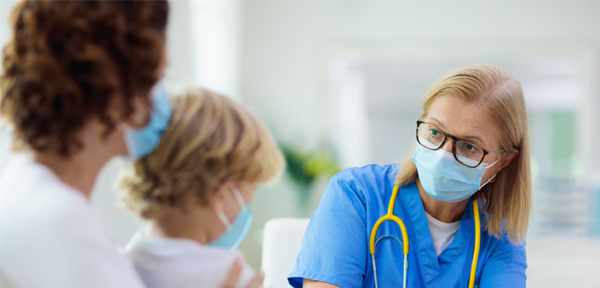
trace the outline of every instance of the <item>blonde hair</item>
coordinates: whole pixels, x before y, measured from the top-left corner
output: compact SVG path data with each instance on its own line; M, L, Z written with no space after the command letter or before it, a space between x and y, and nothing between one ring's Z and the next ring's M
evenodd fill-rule
M427 116L432 103L439 98L445 96L453 97L469 103L474 103L478 105L489 120L493 123L500 133L500 145L505 151L501 157L510 156L513 151L518 150L518 156L499 172L494 182L488 184L473 196L486 204L482 209L490 215L485 229L496 238L501 238L505 232L512 243L523 243L527 232L531 207L531 191L530 158L527 113L521 85L517 79L495 67L486 65L473 65L453 72L440 80L429 91L426 95L423 104L423 118ZM402 186L415 181L418 175L415 165L409 157L402 165L396 179L396 184Z
M246 109L228 98L203 89L190 89L184 95L172 98L172 116L168 127L155 151L135 162L122 178L121 187L124 193L123 199L126 205L145 219L156 219L174 207L187 209L196 205L206 205L214 192L224 181L245 182L257 184L269 181L282 173L285 163L282 155L268 130Z

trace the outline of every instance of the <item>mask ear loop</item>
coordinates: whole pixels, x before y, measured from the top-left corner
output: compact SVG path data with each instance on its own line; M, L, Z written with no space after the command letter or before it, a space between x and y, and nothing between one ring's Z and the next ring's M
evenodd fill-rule
M496 173L482 185L480 186L480 190L486 185L490 183L494 183L496 179L497 173ZM494 165L500 161L500 159L498 159L490 165L485 168L484 170L486 170Z
M500 159L497 160L488 166L485 167L484 170L488 170L486 169L490 168L500 161Z
M484 184L480 186L480 190L486 185L489 183L491 183L495 182L495 181L497 174L493 174L495 175L493 176L487 180Z
M247 205L244 201L244 200L238 188L234 186L235 187L231 190L240 208L240 212L246 209ZM216 214L220 221L221 221L228 231L232 229L232 224L226 216L222 211L216 211Z
M232 191L240 208L240 211L245 209L247 206L239 190L235 185Z
M216 211L216 214L219 219L226 228L228 231L232 229L232 225L228 218L225 215L222 211Z

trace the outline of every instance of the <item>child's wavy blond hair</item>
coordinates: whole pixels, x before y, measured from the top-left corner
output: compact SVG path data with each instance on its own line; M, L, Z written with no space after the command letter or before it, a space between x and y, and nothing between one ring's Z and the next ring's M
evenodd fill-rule
M123 175L120 184L125 204L144 219L156 219L172 208L188 209L197 205L207 205L212 195L224 181L245 182L257 184L266 182L280 175L284 168L286 162L268 130L247 110L239 104L224 96L202 89L190 89L180 96L172 97L172 115L169 125L155 151L135 162Z

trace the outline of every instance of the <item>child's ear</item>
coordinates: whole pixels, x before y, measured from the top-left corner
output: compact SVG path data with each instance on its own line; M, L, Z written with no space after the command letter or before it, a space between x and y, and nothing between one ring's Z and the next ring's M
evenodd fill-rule
M208 198L209 205L215 210L215 212L219 211L223 211L228 198L231 197L231 190L234 185L233 181L227 181L220 184L212 193Z

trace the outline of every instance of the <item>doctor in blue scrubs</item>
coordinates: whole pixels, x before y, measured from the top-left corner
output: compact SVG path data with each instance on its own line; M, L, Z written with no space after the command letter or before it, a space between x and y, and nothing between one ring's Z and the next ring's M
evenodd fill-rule
M402 165L370 165L360 168L351 168L341 172L332 178L304 236L302 247L295 266L287 280L294 287L526 287L526 254L524 245L530 211L531 188L527 115L521 85L518 80L493 66L473 65L453 72L439 81L426 95L423 105L423 116L415 122L416 134L415 149Z

